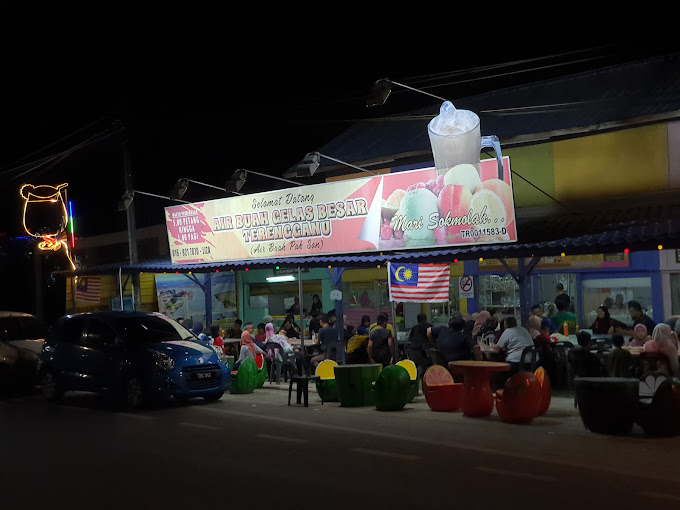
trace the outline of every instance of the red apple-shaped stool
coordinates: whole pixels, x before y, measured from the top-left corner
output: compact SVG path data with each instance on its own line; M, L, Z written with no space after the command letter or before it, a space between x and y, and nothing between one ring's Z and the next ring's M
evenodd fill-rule
M463 383L454 383L453 378L448 369L440 365L433 365L426 370L423 379L423 391L425 395L426 401L431 410L435 411L448 412L457 411L462 406L463 396Z
M543 367L539 367L534 373L539 382L541 386L541 400L538 411L538 416L544 415L547 411L550 405L551 401L551 396L552 390L549 377L547 373Z
M540 383L534 374L530 372L520 372L509 378L506 382L503 391L499 390L496 394L496 408L501 421L508 423L527 423L537 416L541 400L541 387Z

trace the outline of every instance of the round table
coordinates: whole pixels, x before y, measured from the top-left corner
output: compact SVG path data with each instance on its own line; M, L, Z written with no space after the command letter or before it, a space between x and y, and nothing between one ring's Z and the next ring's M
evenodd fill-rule
M492 413L494 404L494 399L489 382L488 372L494 372L509 371L510 367L509 363L485 361L468 361L454 361L449 363L449 368L453 371L462 371L464 374L464 390L462 411L464 415L474 417L488 416Z

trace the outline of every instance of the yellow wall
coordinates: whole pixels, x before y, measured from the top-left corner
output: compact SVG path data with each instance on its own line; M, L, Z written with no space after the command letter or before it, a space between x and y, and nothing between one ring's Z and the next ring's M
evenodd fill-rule
M627 195L639 192L661 191L669 189L669 169L667 128L665 124L654 125L555 142L553 146L554 156L556 198L561 201L575 200L605 196Z
M99 277L101 278L101 295L99 303L85 302L80 301L74 302L73 295L73 278L66 278L66 311L69 313L76 312L84 312L103 311L110 310L110 298L119 295L119 289L117 276L104 275ZM153 273L140 273L141 306L136 308L139 310L150 311L158 311L155 282L155 278ZM123 293L126 296L130 296L132 292L132 288L129 281ZM125 276L123 278L125 282Z
M555 197L555 181L553 143L542 144L512 149L501 150L504 156L509 156L510 160L511 170L515 172L512 176L512 183L515 207L521 207L553 203L552 199L539 191L515 174L519 175L550 195Z

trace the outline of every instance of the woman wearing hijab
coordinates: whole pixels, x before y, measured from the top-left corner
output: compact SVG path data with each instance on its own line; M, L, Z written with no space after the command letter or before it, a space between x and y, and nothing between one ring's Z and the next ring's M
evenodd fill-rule
M301 353L294 351L293 347L287 342L288 338L285 330L281 328L279 334L275 334L275 328L272 322L265 325L265 332L266 338L265 342L271 342L276 344L281 347L281 352L275 351L273 355L278 356L280 361L284 361L288 357L293 357L297 367L298 373L302 373L302 368L304 360Z
M670 373L665 370L667 376L679 377L680 373L680 365L678 359L678 349L672 341L671 336L673 332L668 324L661 323L654 327L651 339L645 345L645 352L657 352L665 355L669 363Z
M603 305L597 308L597 318L591 326L590 328L594 334L612 334L616 328L623 327L622 323L610 317L609 309Z
M633 336L629 342L629 346L634 347L644 347L649 339L649 337L646 326L642 322L635 325L633 332Z
M485 310L480 312L477 316L472 332L473 338L479 335L483 326L484 326L487 321L491 319L491 314Z

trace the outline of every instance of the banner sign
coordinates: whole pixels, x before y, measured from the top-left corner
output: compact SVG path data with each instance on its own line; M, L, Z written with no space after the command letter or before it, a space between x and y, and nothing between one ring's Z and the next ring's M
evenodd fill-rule
M155 280L159 311L168 316L175 319L182 318L186 320L201 321L205 324L205 295L201 287L182 274L155 274ZM212 274L211 283L213 324L218 324L224 327L231 327L237 315L237 305L234 272ZM202 282L203 275L197 274L198 279Z
M517 237L508 157L504 157L504 180L493 178L480 181L479 175L491 176L497 171L496 159L481 161L479 174L472 165L467 165L472 171L459 171L455 168L440 176L435 168L430 168L306 186L170 207L165 209L169 242L172 262L180 264L264 258L397 250L493 243L515 242Z

